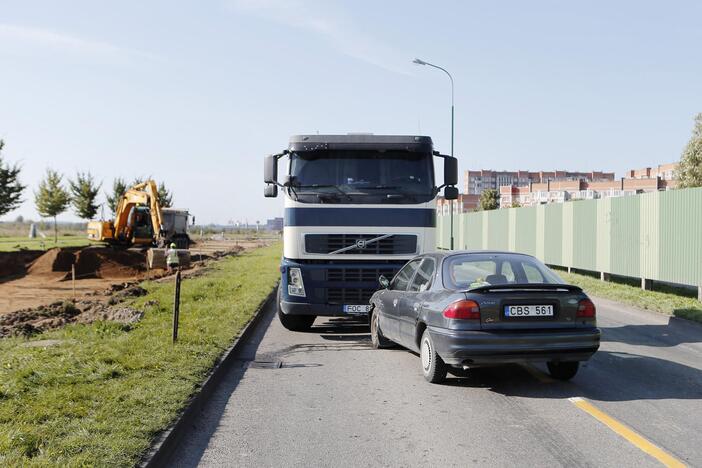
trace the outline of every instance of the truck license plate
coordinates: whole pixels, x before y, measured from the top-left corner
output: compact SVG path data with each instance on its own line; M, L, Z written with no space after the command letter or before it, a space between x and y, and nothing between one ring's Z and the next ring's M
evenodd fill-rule
M512 305L508 306L505 306L505 317L542 317L546 316L548 317L553 316L553 305Z
M344 304L343 309L345 313L354 314L366 314L370 312L370 305L345 305Z

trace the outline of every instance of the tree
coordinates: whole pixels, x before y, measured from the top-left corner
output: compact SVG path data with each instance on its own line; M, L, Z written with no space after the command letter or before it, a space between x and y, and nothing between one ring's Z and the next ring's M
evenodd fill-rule
M53 217L54 221L55 243L57 243L57 216L66 210L71 200L69 192L62 186L62 176L51 169L47 169L46 177L39 183L39 191L35 193L35 202L38 213L43 217Z
M695 123L691 138L683 152L677 171L678 187L683 188L699 187L702 186L702 112L695 117Z
M512 203L511 207L513 208L517 208L522 207L521 203L519 201L515 200Z
M117 214L116 213L117 207L121 198L127 191L127 186L125 182L122 178L117 178L113 181L112 190L112 195L106 193L106 197L107 203L113 215Z
M19 207L22 202L21 196L26 186L21 184L18 178L21 170L19 166L15 165L11 166L9 164L5 165L2 160L2 156L0 154L0 216L4 215L9 212ZM0 139L0 153L4 145L4 141Z
M172 207L172 193L166 188L164 183L162 181L158 186L158 190L159 204L161 208L167 208Z
M481 192L479 203L481 210L493 210L499 208L499 196L498 192L494 189L488 189Z
M69 181L70 190L72 195L72 204L77 215L81 218L88 220L92 219L97 215L98 206L96 203L96 199L102 184L96 184L93 177L89 172L83 173L79 172L74 180Z

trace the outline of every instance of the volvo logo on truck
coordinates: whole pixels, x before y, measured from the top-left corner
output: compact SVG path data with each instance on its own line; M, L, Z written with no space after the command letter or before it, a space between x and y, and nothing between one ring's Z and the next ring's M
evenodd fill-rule
M369 314L369 298L379 287L378 276L392 277L409 258L435 249L436 213L436 197L445 186L444 196L449 199L456 199L457 159L434 152L432 139L427 136L411 136L352 134L348 135L300 135L291 137L288 148L280 153L266 157L264 165L265 197L277 197L279 189L284 194L284 251L281 267L281 280L278 292L278 315L282 324L289 330L303 331L309 329L317 316L340 316ZM434 162L443 159L443 184L436 186ZM284 175L278 180L278 163L282 159L286 161Z

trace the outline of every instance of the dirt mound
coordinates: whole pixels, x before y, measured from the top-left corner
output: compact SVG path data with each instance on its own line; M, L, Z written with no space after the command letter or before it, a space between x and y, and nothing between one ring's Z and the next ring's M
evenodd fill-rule
M35 251L25 250L27 251L9 252L0 252L0 281L17 276L24 276L27 272L27 265L34 261L39 257L45 253L41 251Z
M139 321L144 317L144 312L134 308L117 305L113 306L99 302L89 301L82 301L75 304L69 301L59 302L32 309L25 309L0 316L0 338L11 336L31 336L52 329L62 327L70 323L77 323L88 324L97 321L114 321L129 325Z
M56 276L56 273L63 273L71 271L71 266L75 259L75 254L72 249L52 248L35 260L28 268L27 273L31 275Z
M107 248L96 248L93 247L80 250L76 256L75 263L76 276L78 279L89 278L131 278L145 271L145 256L142 252L127 250L118 250ZM66 279L70 279L70 275L66 275Z

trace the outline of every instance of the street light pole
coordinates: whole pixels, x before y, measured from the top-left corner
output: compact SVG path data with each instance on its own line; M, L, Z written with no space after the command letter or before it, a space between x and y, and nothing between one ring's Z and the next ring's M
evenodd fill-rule
M440 70L447 74L450 80L451 86L451 157L454 157L454 81L450 73L445 69L441 67L422 60L417 58L412 62L418 65L426 65ZM450 209L450 249L454 250L454 231L453 227L454 223L453 202L452 200L449 201Z

